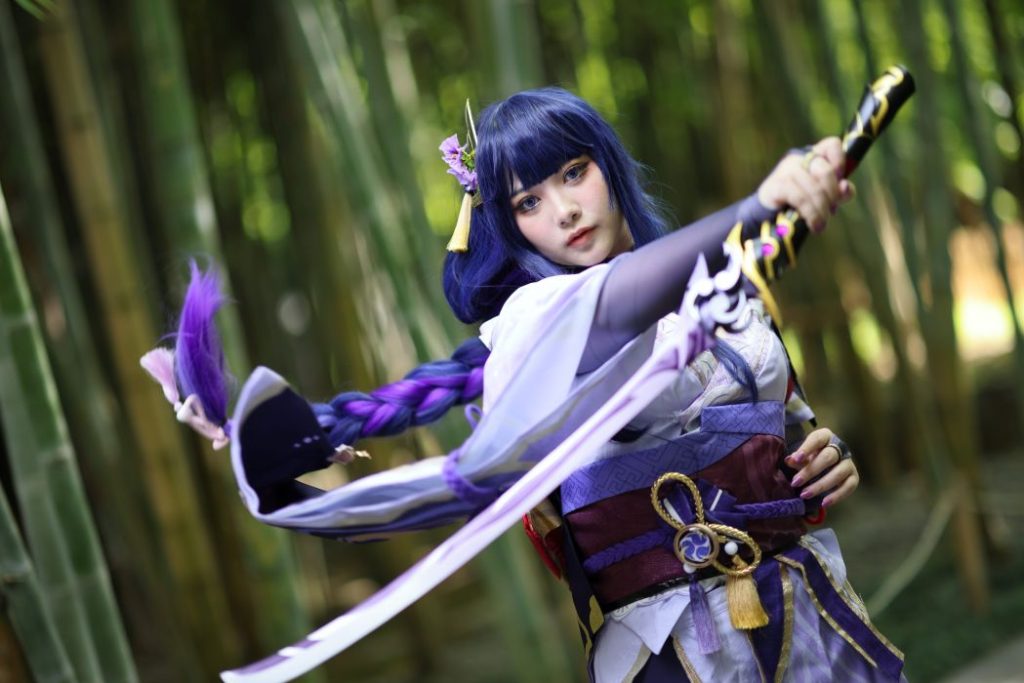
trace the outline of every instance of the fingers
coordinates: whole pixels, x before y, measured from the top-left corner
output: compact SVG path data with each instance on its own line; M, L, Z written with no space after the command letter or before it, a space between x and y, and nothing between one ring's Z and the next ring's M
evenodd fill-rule
M845 158L839 138L831 137L820 141L806 154L789 154L781 160L758 189L758 198L765 207L780 209L787 206L796 210L815 233L823 230L828 220L838 206L853 196L853 186L841 176L845 165Z
M852 471L830 494L826 496L822 502L822 507L829 508L847 497L856 489L859 484L859 474L854 463L850 460L844 460L840 465L845 469L852 469Z
M843 152L840 138L832 136L823 139L813 146L813 151L827 162L834 176L837 180L842 178L845 170L845 155Z
M813 480L829 468L834 466L838 463L840 459L838 451L832 447L825 447L809 457L808 464L798 470L791 483L795 487L799 487L808 482Z
M853 462L849 460L844 460L835 464L822 476L805 487L800 493L800 497L806 500L824 493L832 492L847 484L851 479L855 479L854 488L859 480L859 475ZM835 494L830 493L830 498ZM834 451L831 447L828 451Z
M799 447L790 455L786 459L787 463L796 470L810 462L812 458L828 444L833 432L826 428L819 428L809 433Z
M791 482L794 489L803 486L800 495L803 499L813 498L824 493L828 493L822 503L822 507L829 507L844 499L859 486L859 473L852 459L841 460L839 449L829 445L833 432L825 427L811 432L796 451L785 459L786 463L797 470Z

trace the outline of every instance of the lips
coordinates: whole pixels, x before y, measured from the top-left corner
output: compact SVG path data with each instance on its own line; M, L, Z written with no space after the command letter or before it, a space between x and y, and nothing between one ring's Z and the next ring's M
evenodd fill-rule
M572 233L566 245L571 248L583 246L588 243L595 228L592 226L590 227L580 228Z

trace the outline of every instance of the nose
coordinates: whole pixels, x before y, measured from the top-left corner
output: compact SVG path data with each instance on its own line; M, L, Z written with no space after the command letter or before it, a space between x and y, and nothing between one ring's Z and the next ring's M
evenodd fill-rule
M565 228L574 226L581 216L581 212L579 204L571 194L563 192L557 194L555 200L556 214L558 221L559 227Z

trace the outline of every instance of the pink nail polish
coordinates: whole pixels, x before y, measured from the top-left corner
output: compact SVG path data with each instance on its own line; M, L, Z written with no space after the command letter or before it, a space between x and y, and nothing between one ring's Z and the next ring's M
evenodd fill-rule
M810 489L806 489L799 494L802 499L806 499L811 497L816 494Z
M792 479L791 484L794 487L799 487L803 482L803 478L799 475L797 475Z

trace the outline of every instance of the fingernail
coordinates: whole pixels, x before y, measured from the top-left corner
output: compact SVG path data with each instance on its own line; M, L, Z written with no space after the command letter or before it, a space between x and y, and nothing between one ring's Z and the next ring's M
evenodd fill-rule
M833 502L831 497L826 497L821 503L821 508L825 508L829 507L832 503Z
M806 499L811 497L815 495L815 494L812 489L808 488L801 492L800 495L801 499Z
M794 487L799 487L804 481L802 475L795 475L790 484Z
M819 219L813 223L812 227L817 233L823 230L825 226L825 222Z

